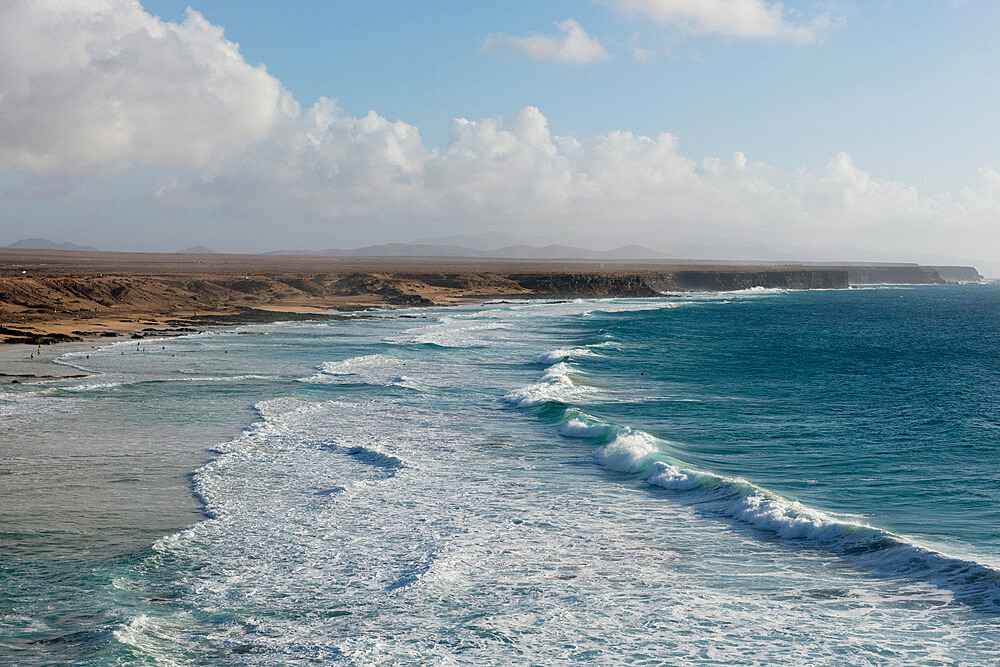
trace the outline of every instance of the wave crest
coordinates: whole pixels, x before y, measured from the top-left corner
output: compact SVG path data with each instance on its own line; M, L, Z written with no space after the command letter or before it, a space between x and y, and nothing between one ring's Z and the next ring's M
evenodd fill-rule
M679 501L785 540L814 544L886 575L921 580L952 591L965 603L1000 612L1000 570L973 560L955 557L918 544L884 529L844 519L787 498L748 481L689 468L670 455L676 450L673 445L644 431L604 422L570 407L564 411L559 433L567 437L597 440L600 445L591 455L601 465L613 471L637 475L648 484L674 493ZM537 383L508 394L504 400L517 407L530 407L566 394L568 366L561 362L550 367Z

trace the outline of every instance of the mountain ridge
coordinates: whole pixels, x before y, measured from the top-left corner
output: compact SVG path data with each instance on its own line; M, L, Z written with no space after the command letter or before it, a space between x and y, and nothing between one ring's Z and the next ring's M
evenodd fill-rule
M4 247L14 249L58 250L65 251L87 251L91 252L98 251L98 247L79 245L70 242L56 243L47 239L39 237L34 237L20 240Z

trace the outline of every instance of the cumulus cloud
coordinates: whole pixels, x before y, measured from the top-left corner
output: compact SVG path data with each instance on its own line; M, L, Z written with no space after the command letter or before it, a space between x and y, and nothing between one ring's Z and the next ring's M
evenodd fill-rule
M572 19L568 19L557 24L561 34L553 36L549 35L533 34L521 37L502 34L492 34L484 41L483 50L496 51L523 55L534 59L576 64L584 64L609 60L610 56L598 40L589 35L578 22Z
M955 230L977 225L982 237L998 241L996 223L1000 216L1000 175L983 170L981 188L964 190L959 196L926 197L903 183L877 180L855 165L847 153L834 155L823 170L785 172L734 153L729 159L694 160L680 153L676 136L665 133L652 137L619 131L584 139L553 134L543 113L528 106L511 118L453 119L448 144L442 151L425 147L415 126L387 120L372 111L359 119L344 114L333 101L323 100L299 117L290 119L273 135L242 156L160 194L164 203L243 216L297 217L346 225L387 226L404 219L409 224L460 227L472 220L480 228L536 233L541 229L574 229L582 233L661 236L663 241L707 235L775 243L860 244L894 250L954 246Z
M313 225L322 230L363 229L368 238L384 240L473 226L522 233L563 230L660 239L656 244L708 235L784 244L843 244L945 253L1000 244L1000 174L983 169L978 186L931 198L904 184L875 178L842 152L818 170L782 171L736 153L728 158L693 159L680 152L678 138L665 132L651 137L620 130L585 138L554 134L541 110L526 106L510 118L453 119L446 147L427 148L415 126L370 112L360 117L348 115L333 100L323 99L304 111L264 69L248 65L220 30L192 11L180 25L162 22L127 0L91 0L72 3L8 0L0 10L0 169L35 172L36 176L6 190L19 203L50 198L48 192L100 202L97 193L80 191L80 182L99 190L117 178L125 191L137 188L136 166L155 166L162 179L150 187L143 205L185 212L184 220L211 221L212 229L268 229L264 222L281 221L281 234Z
M294 111L294 101L280 83L262 68L245 63L235 44L225 39L222 29L212 25L190 8L181 24L165 22L147 13L136 0L4 0L0 5L0 169L86 169L94 167L121 168L138 165L201 166L227 152L268 135L282 116Z
M757 39L783 41L799 45L821 41L830 25L830 18L824 14L808 22L796 20L787 13L782 3L763 0L599 0L605 4L611 6L627 16L648 18L659 24L674 26L698 34L716 34L739 39Z

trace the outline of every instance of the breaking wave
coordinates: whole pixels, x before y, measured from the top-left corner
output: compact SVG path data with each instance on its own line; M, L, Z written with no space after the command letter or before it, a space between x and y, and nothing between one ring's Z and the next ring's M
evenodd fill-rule
M963 602L1000 611L1000 570L970 559L955 557L918 544L884 529L845 519L787 498L749 481L690 468L681 461L682 447L641 430L606 422L567 405L560 420L559 433L566 437L588 440L597 445L592 455L596 462L611 471L637 476L651 486L664 490L681 503L694 506L709 515L723 518L784 540L826 549L880 575L920 580L951 591ZM565 363L559 362L549 367L536 383L508 393L503 400L513 407L524 408L573 395L574 387Z
M418 390L424 389L424 385L401 372L408 362L401 359L381 354L376 354L350 358L345 360L322 363L319 369L314 375L298 379L299 382L319 384L394 386ZM416 371L421 367L420 362L409 361L410 368Z

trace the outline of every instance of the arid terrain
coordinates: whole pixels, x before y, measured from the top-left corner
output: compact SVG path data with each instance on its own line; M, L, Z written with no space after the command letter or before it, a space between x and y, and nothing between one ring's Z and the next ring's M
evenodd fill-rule
M904 282L944 282L934 269L912 265L890 267L775 265L708 265L652 263L425 258L353 258L308 256L81 252L0 249L0 337L11 343L46 343L163 329L296 319L343 317L331 311L354 311L377 308L440 305L496 298L655 297L674 290L730 290L761 286L798 289L847 287L853 273L862 277L874 271L882 278L892 278L892 271Z

